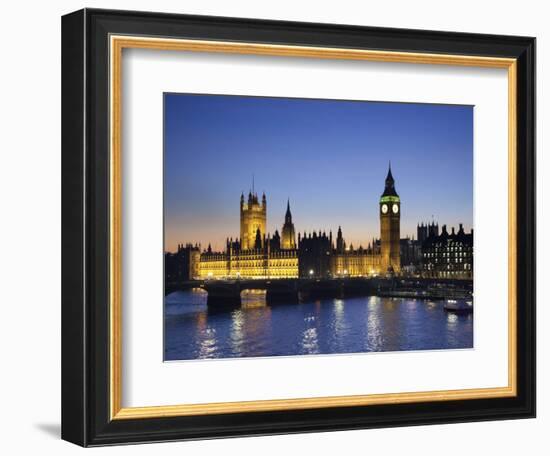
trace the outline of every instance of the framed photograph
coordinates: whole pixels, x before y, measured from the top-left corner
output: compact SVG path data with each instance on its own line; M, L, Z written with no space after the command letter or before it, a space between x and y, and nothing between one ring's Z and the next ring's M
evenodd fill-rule
M62 17L62 175L63 181L62 438L82 446L535 417L535 38L86 9Z

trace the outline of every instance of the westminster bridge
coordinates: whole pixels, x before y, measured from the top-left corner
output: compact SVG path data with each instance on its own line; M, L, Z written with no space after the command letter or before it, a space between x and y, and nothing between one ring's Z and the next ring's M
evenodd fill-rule
M290 304L312 299L333 298L341 298L355 296L378 296L432 299L468 298L472 296L473 288L473 280L420 278L385 278L375 277L369 278L363 277L353 278L346 278L308 279L304 278L284 279L253 279L219 280L215 279L182 281L165 284L165 296L177 291L201 289L207 292L207 305L211 308L237 308L241 306L241 295L242 291L265 290L265 298L267 304L285 303Z

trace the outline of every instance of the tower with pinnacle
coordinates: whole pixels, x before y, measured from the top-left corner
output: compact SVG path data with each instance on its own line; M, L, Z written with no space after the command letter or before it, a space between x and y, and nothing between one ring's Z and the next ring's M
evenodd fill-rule
M265 192L262 196L261 204L258 197L255 192L253 183L252 190L249 192L247 201L245 202L244 194L241 194L240 203L240 226L241 250L247 250L257 248L258 244L257 240L259 235L261 247L263 247L263 240L266 234L267 206Z
M292 215L290 209L290 204L288 199L287 204L287 208L285 216L285 220L284 224L282 228L281 247L282 249L287 250L296 249L296 243L295 230L294 225L292 221Z
M381 273L385 274L388 272L399 273L401 269L400 254L400 217L401 213L400 202L400 198L395 189L395 182L391 170L391 164L390 164L385 182L385 188L380 200L380 227L381 231L380 240L381 246L380 253L381 257L380 259Z

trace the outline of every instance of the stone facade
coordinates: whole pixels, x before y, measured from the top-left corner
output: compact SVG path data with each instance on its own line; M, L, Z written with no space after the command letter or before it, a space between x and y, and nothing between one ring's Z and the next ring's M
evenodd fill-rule
M331 233L314 232L299 234L297 242L289 200L280 236L277 230L274 235L266 234L267 210L265 193L260 204L257 194L251 191L246 202L244 195L240 197L240 239L227 239L225 251L213 252L210 246L198 256L194 256L194 260L199 262L189 270L198 271L198 275L190 278L275 278L320 277L369 276L391 274L399 274L401 269L400 254L400 229L401 201L395 189L393 176L389 168L385 183L385 188L380 200L380 240L374 240L365 247L354 249L351 244L348 248L339 227L335 245Z
M441 234L437 235L433 234L423 241L422 248L422 275L426 277L437 278L446 278L469 279L473 278L473 230L466 234L461 223L458 232L455 232L454 226L449 234L446 225L442 226Z

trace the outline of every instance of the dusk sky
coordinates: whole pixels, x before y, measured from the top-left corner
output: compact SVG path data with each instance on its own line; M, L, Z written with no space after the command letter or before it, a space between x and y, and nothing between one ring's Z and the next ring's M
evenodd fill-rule
M462 223L468 231L473 224L473 106L343 101L207 95L165 94L165 160L164 164L165 250L174 251L178 243L199 242L205 247L210 243L216 250L224 248L226 237L239 237L239 203L241 192L249 193L254 175L256 193L266 192L268 232L281 231L288 197L296 232L332 229L335 236L339 225L348 244L366 246L373 237L379 238L379 202L390 160L396 189L401 199L401 237L416 236L417 222L434 220L451 227Z

